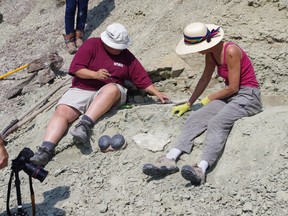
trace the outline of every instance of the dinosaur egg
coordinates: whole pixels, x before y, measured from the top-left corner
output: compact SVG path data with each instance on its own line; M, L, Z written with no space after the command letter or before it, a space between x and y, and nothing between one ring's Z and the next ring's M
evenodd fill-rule
M101 151L103 151L107 149L110 145L112 141L111 137L108 136L108 135L104 135L100 137L98 141L98 145Z
M121 134L117 134L112 137L111 147L116 150L122 149L120 148L125 144L125 140L123 136Z

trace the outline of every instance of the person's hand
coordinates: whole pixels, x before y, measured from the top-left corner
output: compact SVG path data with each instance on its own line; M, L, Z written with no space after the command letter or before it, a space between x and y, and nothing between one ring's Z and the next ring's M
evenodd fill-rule
M206 96L206 97L202 99L200 103L204 106L210 103L211 102L208 96Z
M178 113L177 117L178 116L179 117L189 110L190 109L190 105L188 103L184 103L184 104L177 105L173 107L171 111L173 115L174 114Z
M9 157L4 145L4 141L2 137L0 135L0 169L1 169L7 166L8 164L8 159Z
M162 93L158 94L157 96L161 102L162 103L164 104L170 102L170 98L169 97Z
M108 70L104 69L99 69L95 74L95 79L100 80L105 80L110 79L111 75Z

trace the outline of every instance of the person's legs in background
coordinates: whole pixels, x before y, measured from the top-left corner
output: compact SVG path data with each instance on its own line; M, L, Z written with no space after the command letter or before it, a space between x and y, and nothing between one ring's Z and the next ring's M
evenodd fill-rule
M65 33L67 34L74 33L75 18L77 6L77 0L66 0L65 18Z
M88 4L89 0L81 0L79 1L78 2L78 7L76 23L75 40L75 44L77 48L81 46L83 44L83 40L84 32L87 16L88 8Z
M67 50L70 54L72 54L76 53L77 49L75 43L75 32L74 28L75 22L75 17L77 4L77 0L66 0L65 19L65 35L63 35Z

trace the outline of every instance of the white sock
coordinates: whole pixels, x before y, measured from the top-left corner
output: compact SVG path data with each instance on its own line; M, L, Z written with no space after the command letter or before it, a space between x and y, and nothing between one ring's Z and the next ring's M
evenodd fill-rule
M197 166L201 168L204 174L205 174L207 169L209 165L207 161L203 160L201 160L198 164Z
M176 160L182 152L182 151L176 148L172 148L168 153L166 156L166 158Z

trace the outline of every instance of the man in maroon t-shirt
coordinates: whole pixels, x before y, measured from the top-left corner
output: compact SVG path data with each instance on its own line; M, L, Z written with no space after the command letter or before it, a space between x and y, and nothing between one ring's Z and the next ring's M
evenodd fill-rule
M76 54L70 66L69 73L73 77L72 86L63 96L58 103L55 111L47 127L44 140L36 153L30 160L34 163L44 167L53 157L55 147L66 131L69 124L76 120L82 114L82 118L71 132L74 138L82 143L89 142L91 134L91 129L96 121L98 119L113 107L117 107L125 103L126 99L127 89L123 87L125 80L129 80L137 87L145 91L158 97L163 104L170 99L164 94L158 91L152 83L147 73L141 64L127 48L130 44L131 40L124 26L118 23L115 23L108 26L106 30L101 34L101 38L91 38L84 42Z

